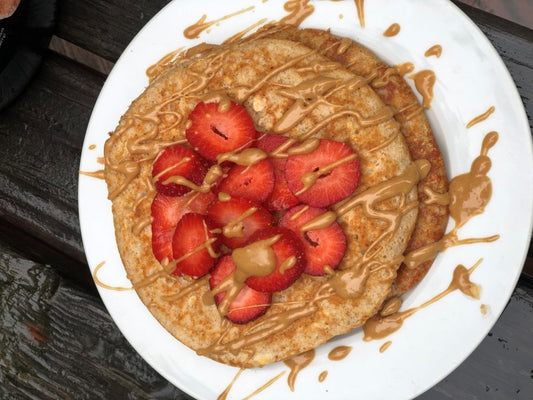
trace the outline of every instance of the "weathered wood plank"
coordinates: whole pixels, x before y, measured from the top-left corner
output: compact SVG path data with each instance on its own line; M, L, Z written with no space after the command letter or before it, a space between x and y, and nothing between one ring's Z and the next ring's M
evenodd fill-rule
M42 242L42 261L48 262L45 246L71 259L73 263L85 265L85 257L81 241L77 207L77 187L79 160L86 127L94 104L105 78L84 67L49 53L36 78L21 98L2 112L0 120L0 159L0 231L3 238L20 248L26 248L28 244L11 230L17 228L38 242ZM67 265L64 269L70 269L72 265Z
M169 383L152 369L131 347L114 324L98 297L91 294L61 277L53 268L25 260L0 245L0 383L0 399L124 399L145 399L158 398L184 400L192 399Z
M111 61L116 61L125 48L141 28L162 8L171 0L146 0L138 1L118 0L114 1L96 0L68 0L60 3L58 22L55 34L60 37Z

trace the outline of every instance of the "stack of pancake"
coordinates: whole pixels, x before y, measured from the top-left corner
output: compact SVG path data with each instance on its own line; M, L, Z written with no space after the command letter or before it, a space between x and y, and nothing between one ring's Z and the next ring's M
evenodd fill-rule
M447 216L446 208L437 204L425 205L423 187L442 193L447 192L447 179L442 157L422 108L398 70L383 63L370 52L349 39L337 37L325 31L284 26L268 26L248 38L221 45L205 45L188 52L158 68L146 90L131 105L106 144L105 153L106 162L105 175L112 203L117 244L127 273L141 299L165 328L179 340L200 354L228 364L243 367L255 367L282 360L316 347L335 336L359 327L379 311L385 300L408 290L419 282L430 267L431 261L411 270L401 265L402 254L439 239L444 232ZM340 141L349 144L358 155L361 177L355 195L363 195L376 186L402 177L415 160L427 159L431 166L430 173L407 193L395 193L374 206L377 215L393 214L407 204L416 204L397 216L394 230L385 220L372 216L360 206L356 206L337 218L347 238L347 251L336 273L350 271L356 275L372 263L361 294L350 298L338 295L327 283L336 276L313 277L304 274L288 289L274 294L272 305L265 315L244 325L232 324L219 314L217 308L209 299L209 286L206 279L195 280L167 275L152 253L150 228L143 221L149 221L151 202L155 194L151 180L152 163L161 150L174 143L184 142L188 114L199 101L215 101L226 98L241 103L248 111L258 132L276 133L280 121L298 101L305 111L281 133L298 141L310 136ZM302 99L303 87L312 88Z

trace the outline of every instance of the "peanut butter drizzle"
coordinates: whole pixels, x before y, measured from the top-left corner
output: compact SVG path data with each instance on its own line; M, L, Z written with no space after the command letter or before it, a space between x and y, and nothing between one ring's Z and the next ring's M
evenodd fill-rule
M136 221L132 227L132 231L134 235L138 236L142 231L152 223L152 216L148 215Z
M440 194L432 192L429 188L424 188L425 193L430 194L429 202L448 206L450 214L455 223L454 228L438 241L414 250L405 256L404 263L409 269L414 269L424 262L434 258L438 252L442 252L453 246L484 242L491 242L498 239L499 235L480 238L458 239L458 230L463 226L473 217L482 213L490 200L492 193L492 186L491 181L487 174L491 166L491 161L487 154L489 149L497 143L498 135L495 131L488 133L484 138L480 154L472 163L469 172L457 176L450 181L448 193Z
M331 296L332 292L330 288L326 287L322 287L310 301L306 302L304 305L293 307L273 315L255 325L251 331L241 336L226 343L215 343L205 348L198 350L197 354L201 355L212 354L222 354L229 352L235 354L245 348L261 341L270 336L283 331L294 322L300 319L314 314L318 309L317 302Z
M388 37L392 37L397 35L400 31L400 25L397 23L393 23L393 24L389 26L385 32L384 31L383 36Z
M171 52L162 57L162 58L148 68L147 67L146 74L150 81L151 80L158 75L165 69L166 65L172 62L178 55L181 51L182 53L183 47Z
M226 400L229 393L230 392L233 385L236 381L237 379L245 369L241 367L230 383L226 388L217 398L217 400Z
M401 115L403 119L403 120L408 121L415 117L418 114L423 112L423 107L416 101L403 107L397 110L395 116Z
M486 112L476 117L469 122L466 126L467 130L476 124L485 120L495 111L495 107L493 106L491 106Z
M251 166L267 158L269 154L258 148L252 147L244 150L240 152L232 151L220 154L217 157L217 163L221 164L225 161L230 161L241 166Z
M422 95L423 99L422 105L425 109L429 109L433 98L433 88L436 81L436 76L434 72L430 70L423 70L415 74L409 76L409 78L414 80L417 91Z
M217 23L230 18L231 17L253 10L255 6L249 7L227 15L222 17L215 20L206 22L207 17L205 14L195 23L186 28L183 32L184 36L189 39L194 39L198 37L200 33Z
M374 88L381 88L386 86L390 81L391 76L397 75L402 76L406 75L414 70L414 64L410 62L408 62L387 68L384 72L377 74L372 80L370 85Z
M226 237L230 238L237 237L244 237L243 232L244 226L242 221L255 213L259 208L252 206L238 217L235 221L231 221L222 228L222 234Z
M355 159L357 157L355 153L353 153L334 162L324 166L320 167L315 171L305 173L300 180L302 181L303 187L295 193L296 197L306 191L322 176L328 173L339 166L345 163Z
M106 289L110 290L121 291L126 291L131 290L134 288L132 287L128 287L130 288L124 287L117 287L108 285L104 283L98 278L97 274L100 269L104 266L105 262L106 261L103 261L97 265L94 270L92 274L93 279L97 285Z
M284 9L290 13L279 21L279 24L286 25L291 25L298 26L310 15L314 12L315 8L311 5L309 5L310 0L288 0L284 5Z
M375 316L368 320L363 326L364 336L364 341L369 341L377 339L382 339L395 332L400 329L406 319L417 312L444 297L448 294L458 289L466 295L478 299L479 297L479 287L470 281L470 274L481 264L482 260L481 258L475 265L468 269L461 265L457 266L454 271L452 280L447 289L432 298L419 306L401 312L397 312L386 317Z
M352 350L352 346L339 346L331 350L328 354L328 359L334 361L339 361L347 357Z
M296 263L297 262L297 258L295 256L291 256L284 260L280 266L279 270L281 274L284 274L284 272L293 267Z
M424 53L425 57L435 56L438 58L441 56L442 52L442 46L437 44L431 47Z
M155 184L161 177L163 175L167 173L173 169L181 165L190 161L191 161L191 158L189 157L183 157L181 160L174 164L166 168L156 175L152 179Z
M221 191L222 192L219 192L217 196L219 201L223 202L227 202L231 200L231 195L225 192Z
M384 344L380 347L379 352L382 353L386 351L390 346L393 343L390 341L386 341L388 342L382 343Z
M385 200L399 196L403 199L418 182L426 177L429 172L430 166L428 160L417 160L409 165L401 175L395 177L371 187L365 191L356 195L351 196L347 201L341 204L333 206L333 210L327 212L319 216L308 222L301 227L301 231L306 231L325 228L332 224L338 216L341 216L354 207L361 206L364 212L368 217L382 220L388 222L389 228L385 230L385 236L390 234L398 227L400 218L407 212L417 206L416 202L405 204L401 204L398 210L380 210L376 207Z
M310 206L308 205L304 205L301 209L292 215L289 219L290 221L295 220L297 219L304 213L308 210Z
M300 371L309 365L313 360L315 356L315 349L310 350L283 361L285 365L286 365L290 368L290 372L288 377L287 382L291 391L294 392L294 387L296 379Z
M485 304L481 304L480 307L481 313L484 315L486 315L488 311L488 306Z
M380 315L384 317L391 315L397 312L400 308L402 304L402 300L398 297L394 297L387 300L387 301L382 308L380 312Z
M81 171L80 169L79 174L95 178L100 179L105 179L105 172L102 168L102 170L92 171L91 172Z
M363 29L365 27L365 23L364 6L364 0L354 0L360 25Z
M184 287L177 293L170 295L166 295L159 297L164 301L171 302L176 301L187 296L192 293L201 288L205 286L209 279L208 274L194 281L188 285ZM209 294L209 291L205 292ZM212 296L211 297L212 300Z
M280 373L250 394L251 395L246 396L243 400L248 400L266 389L270 386L285 374L286 371L283 371Z
M94 144L92 144L88 146L89 151L90 150L94 150L96 147L96 145Z
M248 33L255 28L267 22L268 20L267 18L263 18L255 23L234 35L223 41L223 44L229 44L234 43L240 40Z
M328 374L328 372L329 371L326 370L322 371L319 375L318 380L319 382L323 382L326 378Z

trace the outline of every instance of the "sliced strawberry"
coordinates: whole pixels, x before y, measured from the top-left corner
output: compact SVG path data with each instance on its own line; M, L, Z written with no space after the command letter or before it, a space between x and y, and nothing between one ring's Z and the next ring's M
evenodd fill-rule
M215 263L215 257L209 252L208 247L217 253L220 243L217 235L211 232L214 228L213 223L205 216L195 213L188 213L183 216L177 225L172 241L173 258L177 261L176 268L172 274L180 276L184 274L194 278L200 277L208 273Z
M302 179L305 174L317 172L319 168L323 169L344 158L353 155L354 151L346 144L336 141L321 139L318 147L312 153L293 155L288 157L285 170L285 176L289 188L301 202L314 207L326 207L344 199L353 193L359 183L359 163L357 159L352 159L344 162L332 169L323 173L307 190L301 192L304 186Z
M326 212L328 210L300 205L287 211L279 221L279 225L290 229L299 236L304 246L307 263L304 272L312 275L319 276L325 274L324 268L326 265L333 269L337 267L344 256L347 244L345 235L340 225L336 222L326 228L302 232L299 227L311 220ZM308 207L303 211L303 207Z
M271 211L279 211L286 210L300 203L300 202L288 187L285 176L285 172L286 158L276 158L273 157L269 158L274 168L275 183L272 192L264 202L265 207ZM257 143L258 148L268 153L272 152L282 145L288 138L288 137L281 135L269 134L265 134L260 137Z
M256 202L261 203L271 194L274 187L275 176L273 166L269 160L265 159L249 167L237 165L234 165L229 171L226 178L220 183L219 190L226 192L233 196L246 198Z
M188 119L192 122L190 126L186 131L186 137L190 144L203 156L209 160L214 161L219 154L238 149L243 149L251 145L256 136L256 133L252 119L244 107L232 101L227 110L220 110L219 103L213 102L209 103L199 102L190 114Z
M225 317L234 323L243 324L252 321L265 313L271 304L272 298L270 293L260 292L252 289L245 284L242 289L229 306L228 313ZM213 289L219 285L222 281L234 271L236 267L232 259L231 255L227 254L221 258L211 273L209 281L210 288ZM224 299L225 292L215 294L214 298L217 305Z
M211 205L208 211L208 215L215 225L219 228L232 228L229 224L236 223L244 214L252 211L252 208L256 208L256 210L234 226L238 229L232 231L237 233L242 226L242 236L234 236L229 232L221 235L222 242L228 247L232 249L243 246L248 240L250 236L258 230L272 225L273 219L271 215L265 208L258 204L247 199L237 197L233 197L228 201L223 201L217 200Z
M191 191L190 187L176 183L163 184L168 179L175 176L181 176L197 185L201 184L208 169L208 164L206 160L197 153L191 149L180 145L166 147L153 164L152 175L156 180L155 187L158 192L168 196L179 196Z
M173 259L172 246L172 240L177 224L184 214L192 212L206 214L208 206L217 198L212 192L197 194L191 192L187 195L176 197L166 196L160 193L156 195L151 205L152 227L152 248L154 255L159 262L166 258L169 262Z
M273 226L258 231L250 237L248 244L258 241L268 239L280 234L281 238L271 246L276 258L276 267L274 271L268 275L264 276L251 276L245 281L248 286L258 291L271 292L279 291L285 289L297 280L304 270L306 263L303 244L294 232L286 228L282 227ZM293 265L283 271L280 269L287 266L287 262L293 260Z

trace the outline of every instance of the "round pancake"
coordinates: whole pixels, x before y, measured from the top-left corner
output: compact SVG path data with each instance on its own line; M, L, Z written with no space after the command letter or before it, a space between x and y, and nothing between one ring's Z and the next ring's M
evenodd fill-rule
M355 74L366 78L385 104L391 107L400 126L413 160L426 158L432 165L431 171L419 185L419 211L417 223L406 252L411 251L437 241L442 237L445 231L448 218L448 207L437 204L426 205L423 201L428 197L423 191L425 186L438 193L445 193L448 189L448 179L442 155L423 110L411 88L399 74L397 70L384 63L370 51L351 40L337 37L326 31L315 29L299 29L290 25L269 25L261 29L247 40L253 40L259 38L273 38L293 40L317 51L330 59L339 63ZM433 261L428 261L411 270L402 263L394 284L393 295L404 293L416 285L425 276Z
M358 267L372 248L373 258L384 266L371 271L360 297L345 299L329 290L326 277L303 276L287 290L273 294L273 303L265 315L247 324L239 325L229 323L208 300L211 298L206 278L195 281L166 274L151 251L150 208L155 193L151 181L152 162L163 148L184 138L188 114L199 101L227 96L246 106L258 131L275 133L281 130L278 123L291 108L307 83L318 89L306 97L308 111L298 123L283 130L283 134L296 139L309 135L346 142L357 152L362 176L356 194L401 174L411 165L410 153L391 111L362 79L309 48L293 41L268 38L222 46L205 54L177 64L155 79L131 105L105 146L105 175L111 200L118 248L128 275L141 299L164 327L185 345L215 360L240 367L254 367L285 359L315 347L362 324L377 311L390 293L398 264L394 262L404 252L416 222L417 208L413 208L398 219L400 225L375 248L376 241L389 227L380 219L368 217L360 207L353 208L338 219L347 237L348 249L338 269L349 271ZM381 210L394 210L403 204L416 202L417 194L414 188L406 194L381 202Z

